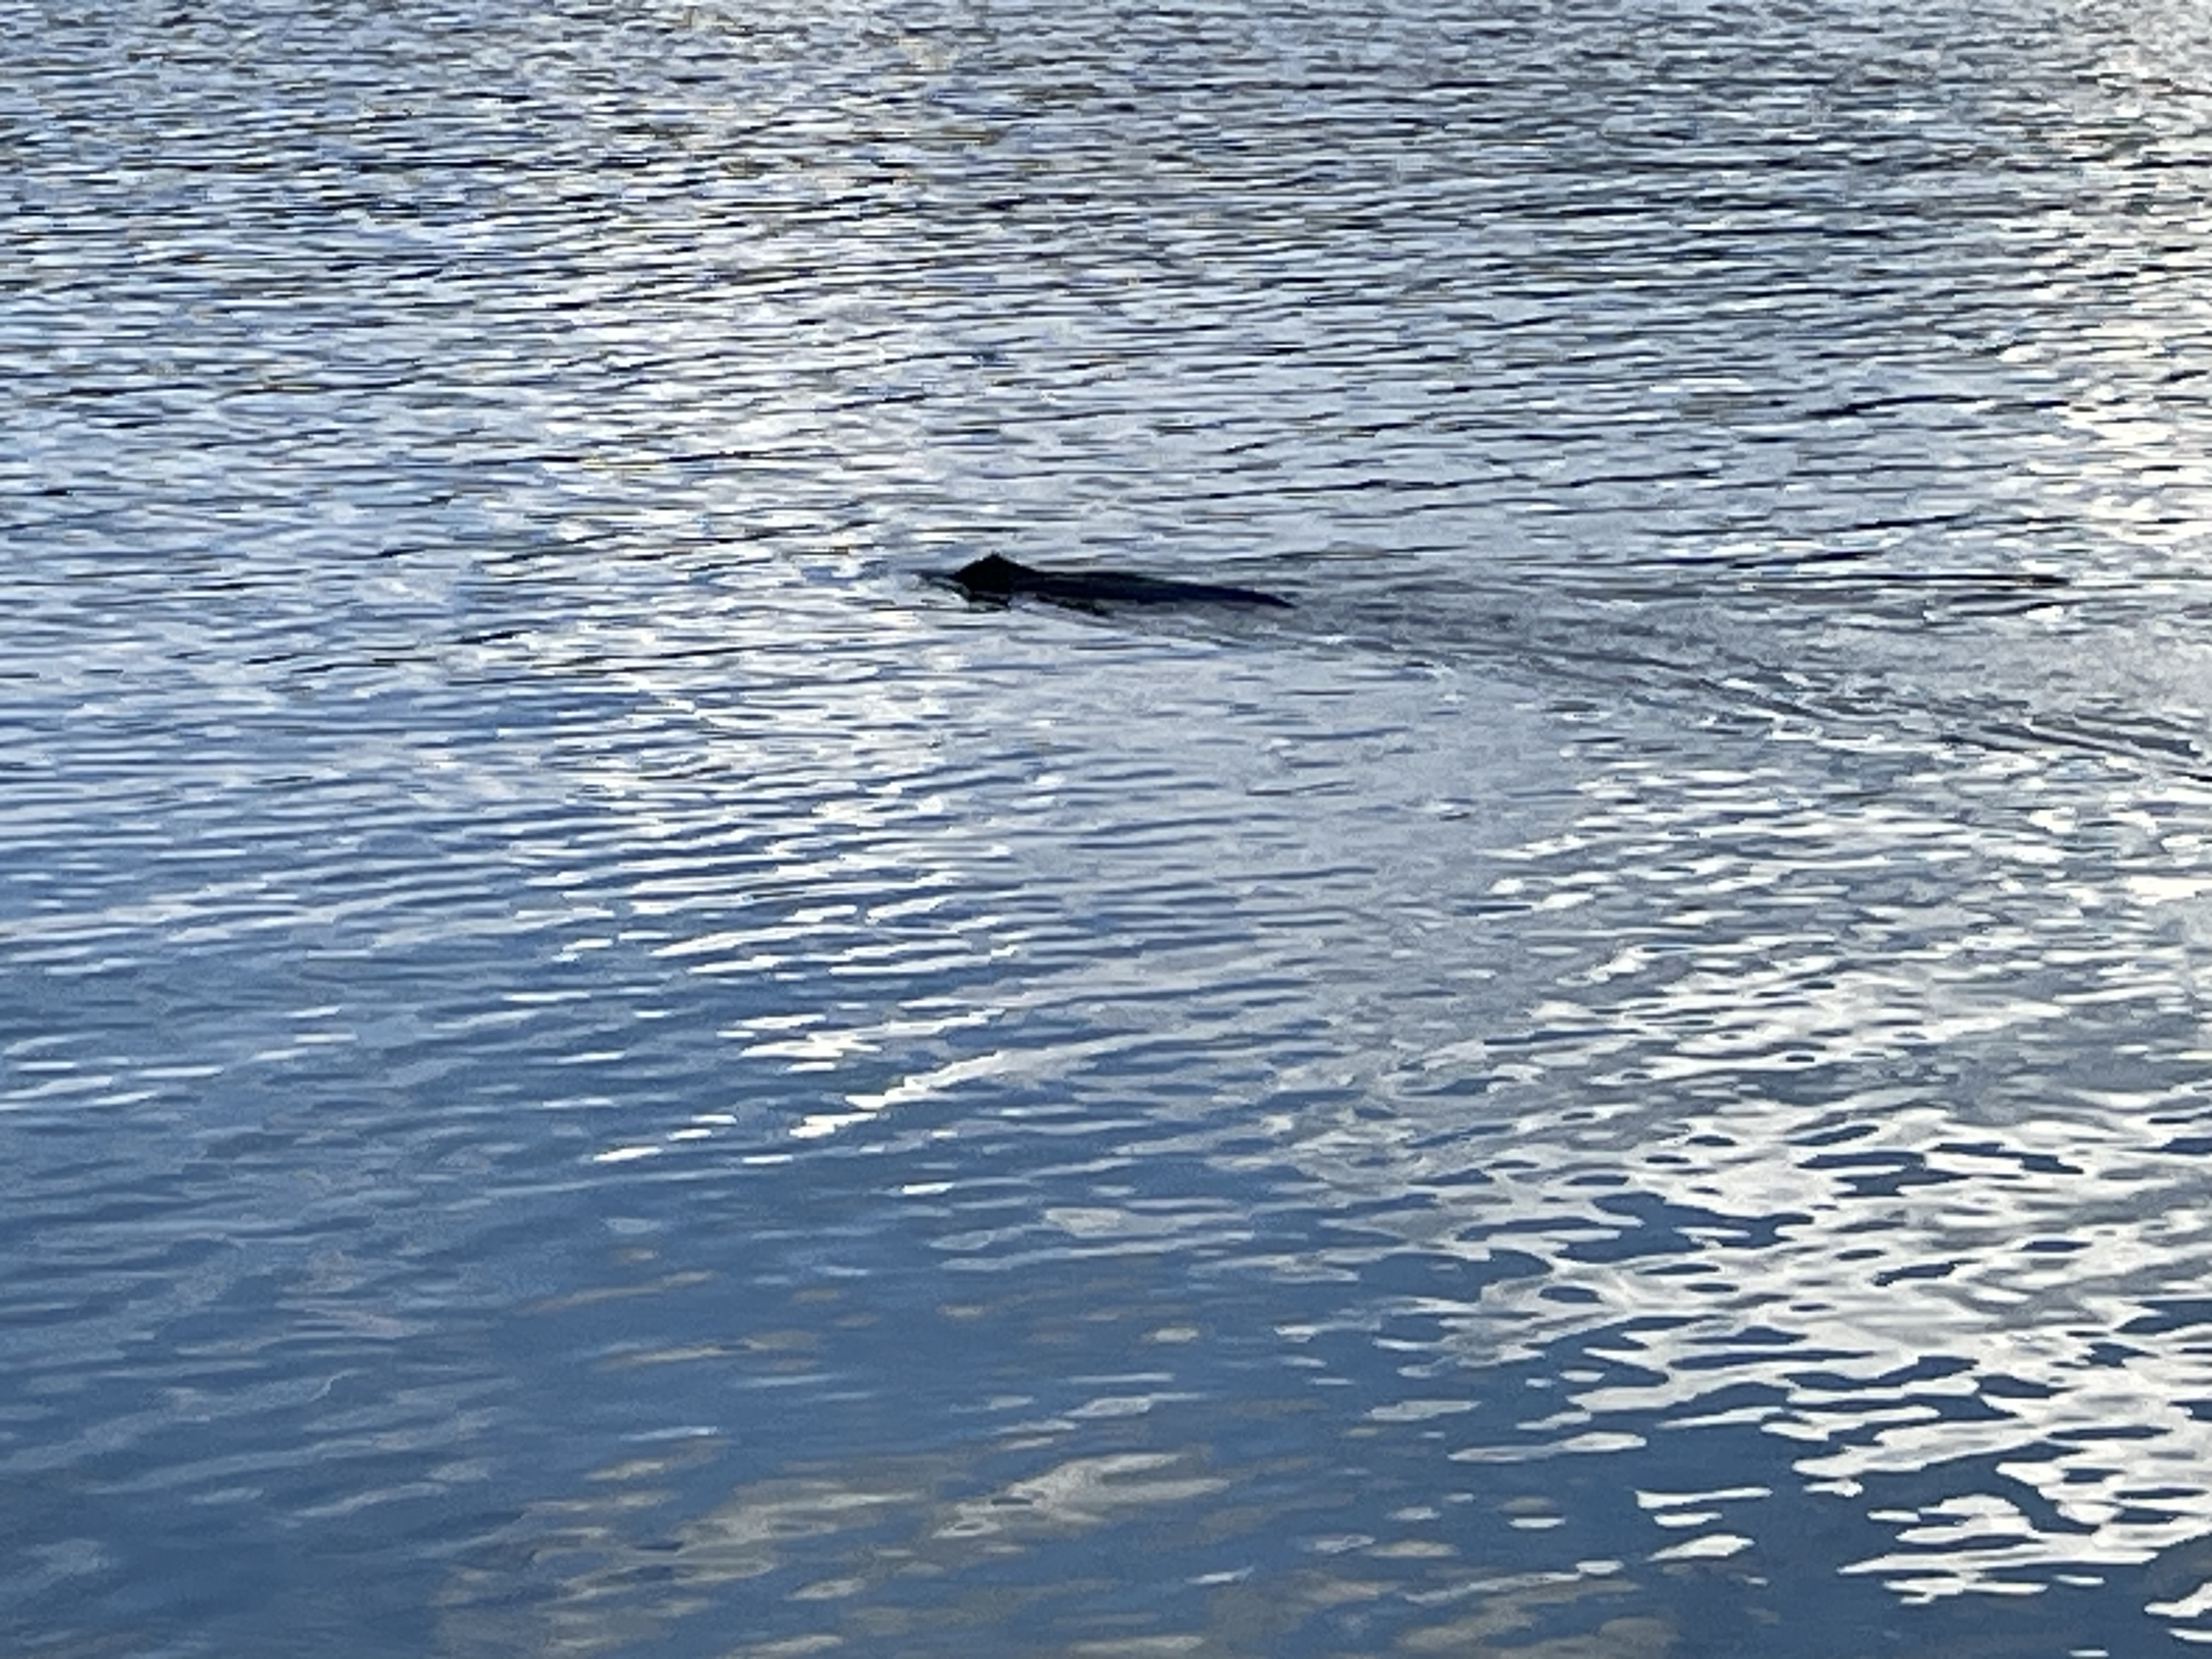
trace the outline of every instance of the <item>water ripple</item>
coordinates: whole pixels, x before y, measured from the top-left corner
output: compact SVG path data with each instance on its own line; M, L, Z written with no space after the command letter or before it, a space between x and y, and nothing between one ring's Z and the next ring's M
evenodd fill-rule
M7 1642L23 1654L912 1652L2161 1652L2212 1636L2201 959L2212 891L2202 428L2212 365L2203 215L2212 37L2188 7L1561 4L967 9L708 4L38 9L0 3L10 258L0 279L0 1086ZM1251 581L1297 601L1264 619L973 611L921 577L984 552Z

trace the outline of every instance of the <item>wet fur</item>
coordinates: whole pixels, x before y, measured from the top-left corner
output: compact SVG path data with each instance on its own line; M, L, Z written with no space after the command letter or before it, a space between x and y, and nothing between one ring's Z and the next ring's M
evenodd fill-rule
M1291 609L1291 601L1259 590L1225 585L1185 581L1116 571L1056 572L1035 568L994 554L973 562L943 579L975 603L1004 605L1018 599L1031 599L1079 609L1099 609L1114 605L1214 605Z

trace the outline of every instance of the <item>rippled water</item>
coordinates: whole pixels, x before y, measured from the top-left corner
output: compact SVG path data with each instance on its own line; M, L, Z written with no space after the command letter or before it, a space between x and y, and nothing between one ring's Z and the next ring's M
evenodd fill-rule
M567 1655L2149 1655L2212 1641L2212 1057L2202 1005L2212 924L2211 21L2179 3L1205 5L0 5L0 1632L20 1656ZM1297 601L1266 617L973 611L924 577L981 553L1261 584Z

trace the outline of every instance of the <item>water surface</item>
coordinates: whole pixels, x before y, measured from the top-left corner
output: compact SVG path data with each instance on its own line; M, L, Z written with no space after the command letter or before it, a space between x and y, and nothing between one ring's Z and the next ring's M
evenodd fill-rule
M10 255L0 272L0 1629L23 1656L1054 1654L2146 1655L2212 1640L2210 1060L2197 969L2212 934L2207 599L2212 26L2181 5L1566 4L1054 8L5 5L0 110ZM924 577L982 554L1267 586L1297 607L1251 617L972 610Z

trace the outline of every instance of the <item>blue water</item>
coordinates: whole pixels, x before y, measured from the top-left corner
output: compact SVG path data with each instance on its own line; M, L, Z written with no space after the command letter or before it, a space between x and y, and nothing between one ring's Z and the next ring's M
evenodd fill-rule
M28 1659L541 1656L2154 1656L2212 1642L2212 730L2211 21L2181 4L1711 4L805 5L0 8L0 1650ZM928 578L981 555L1267 586L1291 611L982 610Z

